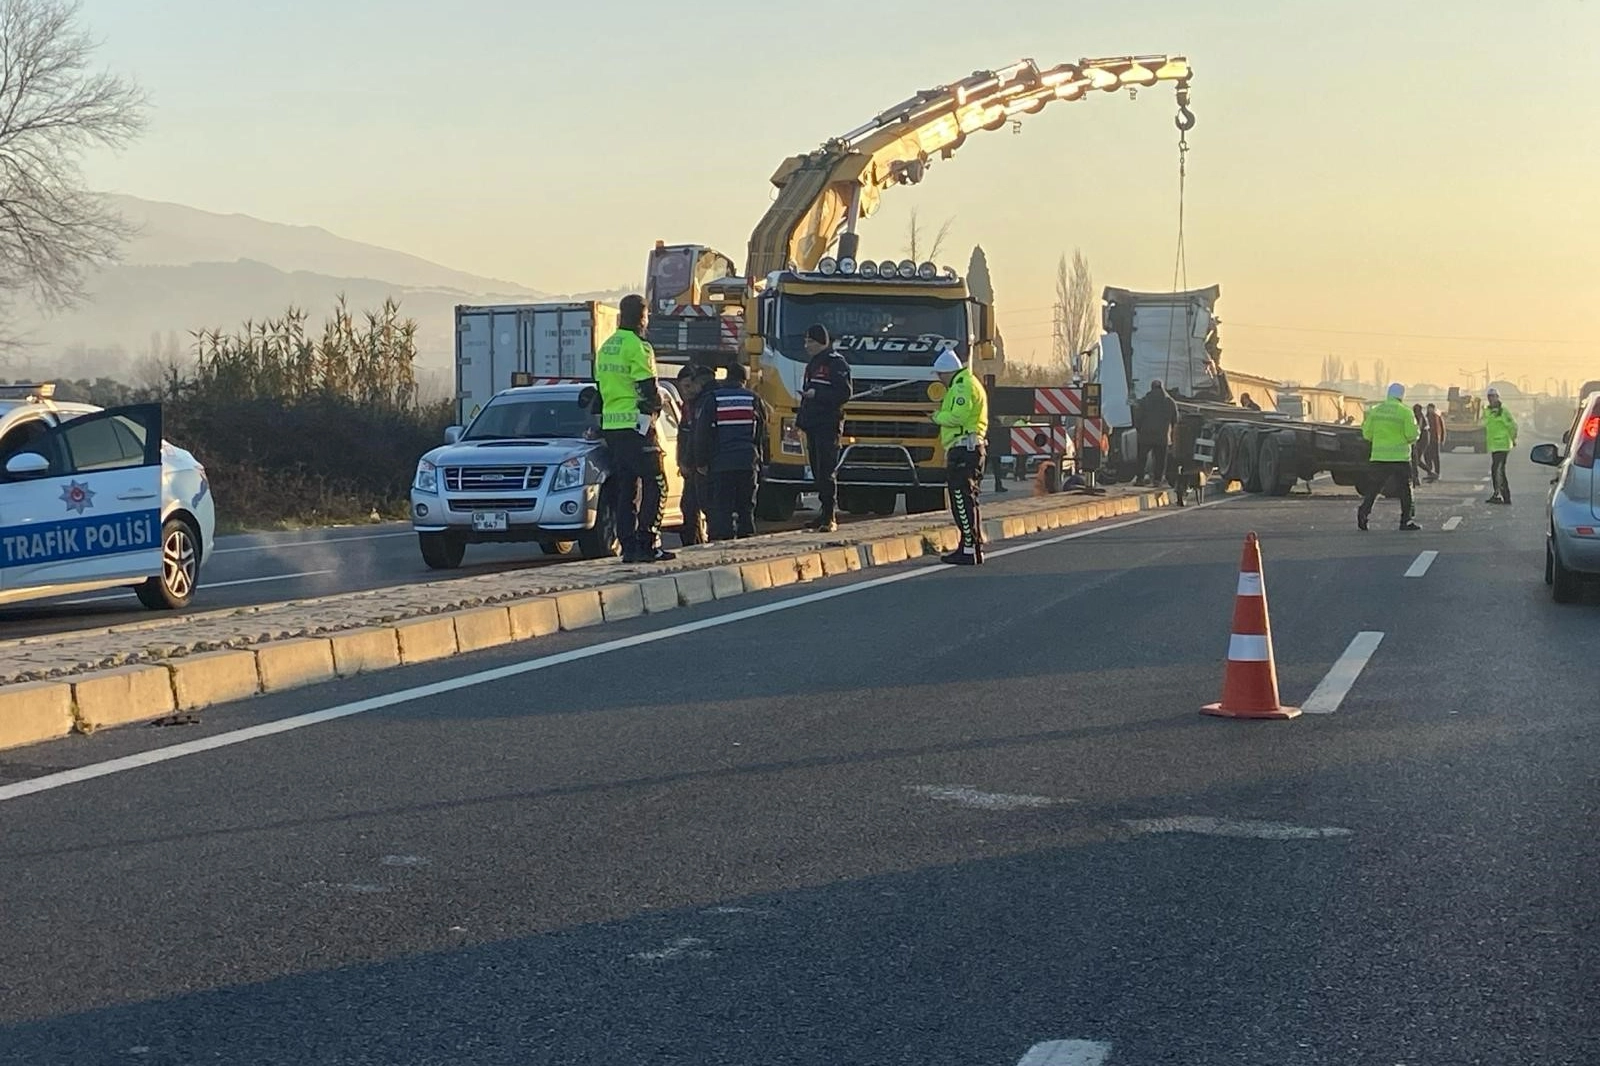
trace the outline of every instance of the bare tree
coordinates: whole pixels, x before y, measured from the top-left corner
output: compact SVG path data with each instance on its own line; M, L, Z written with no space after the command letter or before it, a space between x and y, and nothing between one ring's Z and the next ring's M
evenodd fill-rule
M143 127L147 99L139 88L114 74L89 68L95 43L78 23L78 0L0 0L0 298L29 294L43 306L68 306L82 298L85 274L93 267L111 261L130 232L126 222L83 184L78 157L89 148L126 146Z
M924 250L920 219L917 210L913 209L908 221L907 242L904 251L908 258L917 263L932 260L936 260L953 226L955 220L953 216L945 220L936 232L930 244Z
M1387 384L1386 379L1386 365L1383 359L1376 359L1374 363L1373 374L1374 384L1381 388Z
M1059 259L1056 279L1055 320L1052 361L1063 372L1071 370L1075 358L1093 347L1100 334L1100 312L1094 293L1093 279L1086 257L1075 247L1070 267L1065 254ZM1092 373L1093 365L1086 364L1081 368L1084 373Z

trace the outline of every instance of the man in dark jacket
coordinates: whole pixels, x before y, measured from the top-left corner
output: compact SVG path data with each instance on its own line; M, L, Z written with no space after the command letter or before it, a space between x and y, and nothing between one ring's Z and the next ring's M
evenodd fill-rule
M821 514L809 527L829 533L836 530L837 469L844 418L843 409L854 393L850 365L834 348L828 329L815 323L805 333L804 347L809 359L802 381L801 399L795 425L805 435L809 462L821 505Z
M681 543L685 546L706 543L705 515L707 496L706 478L699 473L693 457L693 435L694 419L701 394L714 379L713 368L696 364L687 364L677 374L677 385L683 404L676 445L676 459L683 486L680 504L683 521L680 532Z
M1171 395L1167 393L1161 380L1157 379L1151 382L1150 391L1136 404L1135 421L1138 452L1138 474L1133 484L1143 485L1148 470L1157 486L1164 482L1167 471L1168 451L1178 419L1178 409Z
M747 373L745 366L736 363L728 368L726 382L703 393L694 420L694 455L697 467L705 471L710 496L706 513L712 542L754 535L754 508L768 422L767 407L763 400L746 387Z

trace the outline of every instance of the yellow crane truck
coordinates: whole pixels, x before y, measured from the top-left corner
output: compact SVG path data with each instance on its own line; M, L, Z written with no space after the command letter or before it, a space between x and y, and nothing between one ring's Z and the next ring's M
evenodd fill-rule
M795 419L805 359L802 336L812 323L826 325L853 372L856 396L846 407L838 480L840 507L848 512L893 514L903 493L908 512L938 510L944 502L944 457L930 415L940 394L932 363L943 350L956 350L980 376L995 370L992 307L975 298L955 269L928 262L860 255L857 222L873 214L885 189L919 183L935 159L949 159L972 133L1005 129L1052 102L1174 81L1186 115L1191 69L1183 57L1159 55L1089 59L1044 70L1030 59L918 93L813 151L786 159L772 176L773 202L750 236L742 275L729 257L705 245L656 243L647 265L646 293L651 315L648 337L663 362L746 363L755 389L774 410L757 512L766 520L787 520L812 479Z

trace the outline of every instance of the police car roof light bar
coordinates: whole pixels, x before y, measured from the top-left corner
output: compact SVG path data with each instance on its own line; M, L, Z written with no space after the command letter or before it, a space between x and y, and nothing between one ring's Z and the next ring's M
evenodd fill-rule
M31 383L19 383L0 385L0 399L48 399L54 396L55 389L55 382Z

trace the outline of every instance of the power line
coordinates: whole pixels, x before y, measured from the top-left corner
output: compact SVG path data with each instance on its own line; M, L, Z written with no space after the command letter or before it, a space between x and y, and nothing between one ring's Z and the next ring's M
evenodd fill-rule
M1479 342L1558 345L1589 345L1588 341L1478 336L1455 336L1416 334L1374 331L1330 329L1247 323L1224 319L1223 328L1243 328L1359 336L1366 336L1463 342Z

